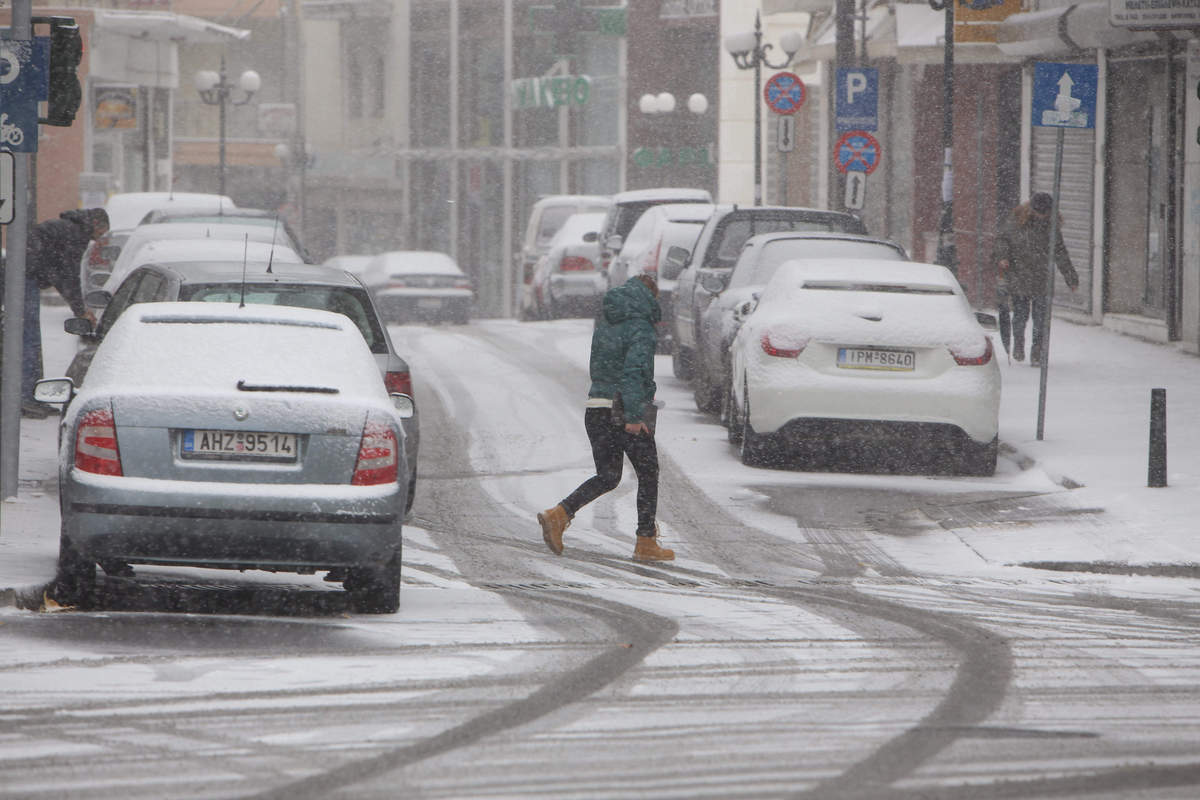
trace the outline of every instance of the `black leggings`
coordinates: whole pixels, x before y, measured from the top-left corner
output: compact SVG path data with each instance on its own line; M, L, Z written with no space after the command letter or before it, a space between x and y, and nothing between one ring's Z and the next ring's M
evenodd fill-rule
M616 488L622 476L624 455L628 455L638 479L637 502L638 525L636 535L653 537L656 533L655 526L659 469L656 445L653 436L644 434L628 434L623 427L612 424L610 408L589 408L585 410L584 423L591 444L596 473L561 502L568 515L573 517L578 510L598 497Z

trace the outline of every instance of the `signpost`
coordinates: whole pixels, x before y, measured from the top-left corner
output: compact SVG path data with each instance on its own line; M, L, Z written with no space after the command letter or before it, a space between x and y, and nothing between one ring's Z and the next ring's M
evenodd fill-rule
M777 141L777 145L779 152L787 153L794 151L795 139L795 117L788 115L782 115L778 117Z
M852 68L838 68L836 78L835 127L838 132L855 131L876 131L878 127L878 70L873 68L856 67Z
M796 74L789 72L779 72L772 76L766 83L763 90L764 99L770 109L776 114L785 115L794 114L804 103L806 99L806 88L802 80Z
M834 147L835 166L840 173L859 172L869 174L877 168L881 158L881 146L874 136L865 131L855 130L844 133L838 140Z
M15 200L14 157L12 153L7 151L0 151L0 225L7 225L13 222L15 214Z
M1055 281L1055 254L1058 235L1058 215L1065 128L1087 129L1095 127L1096 101L1098 86L1098 69L1097 65L1035 62L1031 125L1058 128L1056 143L1048 249L1048 268L1042 339L1038 412L1036 439L1043 440L1049 356L1050 330Z

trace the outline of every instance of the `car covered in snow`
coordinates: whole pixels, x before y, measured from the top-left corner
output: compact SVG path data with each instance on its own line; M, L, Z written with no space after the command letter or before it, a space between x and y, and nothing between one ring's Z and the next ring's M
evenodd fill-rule
M137 304L121 315L98 348L86 384L77 391L68 377L39 381L34 393L42 402L67 404L61 419L59 473L61 533L55 596L60 603L87 605L94 589L97 564L120 575L136 564L308 573L327 571L347 589L357 612L392 613L399 605L402 524L410 470L402 421L413 412L411 397L385 389L368 346L352 321L341 313L288 306L187 302Z
M522 318L553 319L565 316L590 316L595 313L605 289L604 279L599 270L599 248L598 233L605 216L602 212L572 214L562 225L554 236L546 253L538 259L531 281L527 306L524 299L521 311Z
M732 346L729 435L747 465L770 465L777 458L816 458L874 449L879 456L901 455L907 458L921 451L965 474L991 476L996 466L1001 379L991 340L972 310L955 276L942 265L884 260L827 259L788 261L776 271L757 300L747 300L737 312L744 319Z
M445 253L433 251L389 251L375 256L364 268L362 279L373 295L382 315L390 322L428 321L449 320L462 325L469 322L474 296L471 280L452 257Z

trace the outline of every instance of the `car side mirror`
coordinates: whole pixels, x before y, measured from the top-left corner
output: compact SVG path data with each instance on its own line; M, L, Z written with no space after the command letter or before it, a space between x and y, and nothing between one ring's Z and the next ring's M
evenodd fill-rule
M101 309L105 308L112 301L112 296L110 292L102 289L97 289L86 294L84 299L86 307Z
M415 404L412 397L406 394L400 393L391 393L390 396L393 406L402 419L408 419L414 416L415 412Z
M64 331L73 335L82 336L92 336L95 332L92 321L86 318L80 317L70 317L64 321L63 325Z
M599 238L599 233L595 231L590 231L583 234L582 241L586 243L590 243L597 242Z
M619 252L623 244L623 239L620 235L614 234L607 238L604 243L604 247L608 250L613 253Z
M719 294L724 291L727 286L727 277L725 273L712 272L708 272L701 277L700 284L704 290L712 294Z
M672 246L668 250L661 268L662 278L672 280L678 277L686 265L691 253L685 248L677 246Z
M997 316L988 312L976 311L975 316L977 321L984 330L990 332L995 332L999 329Z
M74 394L74 382L69 378L55 378L36 381L33 392L34 399L40 402L52 404L64 404L70 402Z
M734 311L735 317L738 321L742 321L754 312L758 303L758 298L756 294L753 298L742 303L737 306Z

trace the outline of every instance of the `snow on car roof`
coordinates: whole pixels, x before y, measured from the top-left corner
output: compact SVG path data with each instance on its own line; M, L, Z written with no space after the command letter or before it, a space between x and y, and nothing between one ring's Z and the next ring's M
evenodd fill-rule
M374 359L355 324L342 314L298 307L215 303L172 302L134 304L119 318L96 350L84 390L88 393L167 393L185 388L189 391L230 391L240 379L267 385L316 385L335 389L341 394L385 400L386 394Z
M137 192L115 194L109 197L104 207L109 217L111 229L117 231L134 228L149 211L175 206L192 209L199 208L217 209L223 207L231 210L235 205L228 196L205 193Z
M230 262L257 261L283 263L303 263L302 257L286 245L252 240L248 242L238 239L187 238L147 242L128 258L119 261L104 286L105 290L113 292L127 276L140 266L152 263L170 263L187 261Z
M626 191L613 195L614 204L659 200L694 200L711 203L712 199L711 195L707 190L687 188L668 188L658 188Z
M435 251L392 251L377 255L375 263L382 264L387 271L412 273L462 275L462 270L450 256L444 253Z
M606 216L604 212L584 212L573 214L567 218L555 236L551 246L561 240L578 240L585 234L589 232L598 233Z

